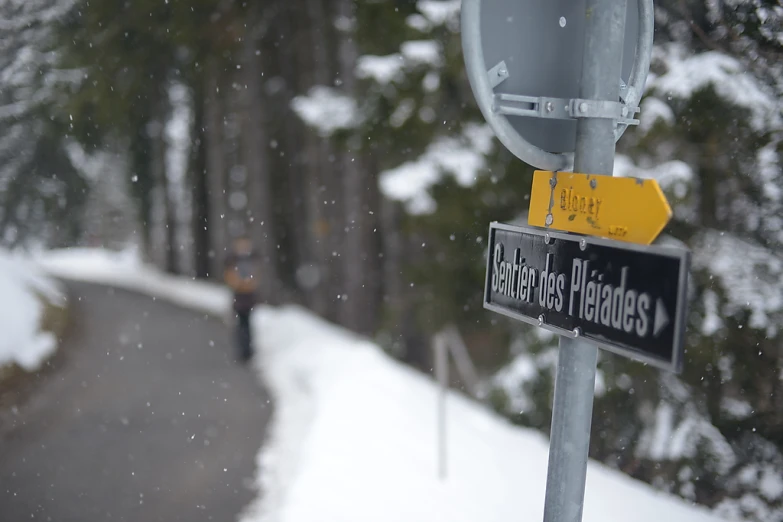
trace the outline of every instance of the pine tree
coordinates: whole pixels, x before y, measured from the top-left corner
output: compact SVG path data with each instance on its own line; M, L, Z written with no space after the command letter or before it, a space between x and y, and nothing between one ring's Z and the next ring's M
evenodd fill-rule
M675 217L661 242L682 242L692 249L694 257L684 375L675 377L602 352L590 454L642 480L727 514L745 516L752 520L781 520L781 492L768 482L781 473L780 403L781 339L775 327L783 309L776 296L781 292L780 194L776 187L780 180L780 105L776 98L780 83L776 44L762 35L779 22L771 15L760 25L765 8L759 2L740 3L730 10L719 3L663 2L658 7L658 37L639 129L631 129L621 141L616 167L617 174L658 178L674 207ZM518 421L547 430L550 415L553 339L542 343L529 334L522 336L529 348L519 356L532 362L538 373L514 379L512 365L497 380L505 390L510 379L512 396L499 393L493 397L498 408L514 414ZM737 29L740 20L752 30ZM519 404L524 403L524 415L517 414Z
M62 16L70 6L69 1L37 0L25 2L5 2L0 5L0 19L3 25L3 37L0 43L0 83L0 181L2 198L0 206L0 241L7 245L19 245L31 240L60 245L79 238L78 216L85 200L86 182L73 166L67 152L67 137L71 129L71 118L67 112L59 110L62 101L57 87L73 85L75 74L57 69L58 50L49 20Z
M727 513L740 513L752 520L780 520L781 489L772 487L772 477L781 474L780 400L781 338L775 326L781 320L781 205L780 75L780 8L773 2L709 2L672 0L657 4L656 47L639 129L630 129L620 142L616 174L658 178L676 212L660 241L686 244L694 253L685 370L679 378L602 351L596 389L591 455L651 484ZM515 421L548 431L558 342L552 335L497 317L481 309L488 223L493 220L524 223L532 171L493 142L491 147L473 146L485 156L473 183L459 184L459 166L438 160L438 138L458 139L472 124L483 124L459 71L450 82L447 71L464 69L456 32L448 33L456 18L442 17L435 24L428 11L444 13L449 2L419 2L416 9L400 16L409 23L382 41L390 48L423 35L411 36L411 25L442 43L442 65L427 64L417 74L401 65L391 81L375 81L375 147L388 162L380 182L389 196L406 201L405 287L403 306L417 310L422 352L427 349L426 338L448 322L458 323L486 372L512 359L496 376L489 400ZM432 127L413 117L429 95L416 83L431 73L438 73L437 108L447 114L453 106L455 122L441 117ZM393 183L416 180L405 171L432 176L424 191ZM381 3L372 7L378 12L391 5ZM398 133L390 122L401 122ZM395 52L387 47L377 54Z

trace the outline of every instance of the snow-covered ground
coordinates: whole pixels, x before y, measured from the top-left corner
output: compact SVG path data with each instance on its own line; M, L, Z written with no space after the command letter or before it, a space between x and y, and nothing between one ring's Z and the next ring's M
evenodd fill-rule
M437 389L433 380L390 359L376 346L327 323L298 308L264 309L256 320L257 335L262 339L263 355L258 366L274 395L277 417L267 446L258 457L259 481L264 496L246 512L243 522L365 521L384 522L441 520L451 522L542 520L549 442L538 432L518 428L458 394L449 395L447 421L448 479L439 481L437 471ZM675 498L669 497L600 464L591 462L588 473L584 522L716 521L718 517Z
M0 367L15 364L28 371L36 370L56 350L56 340L53 334L40 331L46 300L55 305L63 305L64 296L55 282L47 277L23 258L0 249L0 333Z
M189 279L172 277L151 266L144 265L135 250L131 249L121 252L90 248L72 248L47 252L35 256L36 263L44 270L53 276L116 286L145 293L186 307L196 308L205 312L221 316L228 311L231 300L230 293L223 287Z
M240 517L241 522L353 522L410 522L440 520L444 522L542 520L548 448L547 440L535 431L515 427L496 415L457 394L449 394L447 408L448 476L443 482L437 477L437 389L432 379L392 360L378 347L320 319L298 307L264 308L255 313L254 326L260 350L255 366L275 400L275 418L265 446L257 456L259 497ZM41 262L51 273L71 278L117 284L212 313L223 313L228 304L228 294L220 286L167 276L140 264L132 256L85 250L60 251L43 256ZM661 493L593 461L588 470L584 522L686 522L704 522L720 520L706 510Z

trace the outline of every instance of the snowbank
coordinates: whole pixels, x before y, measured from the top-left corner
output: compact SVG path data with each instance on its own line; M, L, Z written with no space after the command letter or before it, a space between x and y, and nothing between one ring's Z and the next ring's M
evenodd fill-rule
M56 338L52 333L39 331L45 307L43 300L59 306L64 305L64 296L57 285L23 258L12 255L5 251L0 251L0 332L0 367L15 364L27 371L33 371L39 368L44 361L53 354L56 348Z
M542 520L548 452L547 440L537 432L512 426L505 420L457 394L448 395L448 475L445 481L437 479L436 422L437 389L432 379L390 359L379 347L325 322L299 307L262 308L254 316L254 327L262 343L256 369L275 399L275 413L267 444L256 457L259 473L256 480L260 495L239 518L243 522L355 521L394 522ZM41 265L55 275L131 288L201 310L222 312L228 304L228 294L219 286L167 276L141 264L133 253L115 254L95 250L75 249L41 255ZM590 462L583 522L659 522L706 522L720 520L706 510L658 492L600 464Z
M230 310L231 296L226 287L182 277L174 277L142 263L136 251L113 252L102 249L82 248L71 248L51 251L36 256L37 264L51 275L62 278L110 285L141 292L187 307L196 308L207 313L221 316Z
M436 422L437 389L431 379L391 360L377 347L331 325L298 308L265 309L256 319L255 327L264 340L263 355L257 366L275 397L276 417L268 443L257 459L262 498L248 508L241 522L360 521L386 522L443 520L450 522L542 520L548 452L548 441L536 431L521 429L454 393L448 397L448 478L442 482L437 479ZM638 522L703 522L720 520L706 510L665 495L604 466L590 462L583 522L633 521Z

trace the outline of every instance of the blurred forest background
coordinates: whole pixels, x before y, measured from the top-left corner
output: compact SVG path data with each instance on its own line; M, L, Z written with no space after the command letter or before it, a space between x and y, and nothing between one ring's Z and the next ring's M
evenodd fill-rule
M3 0L0 4L0 237L8 249L76 246L135 247L151 262L170 273L218 280L231 238L248 233L263 258L262 294L268 303L296 302L359 333L371 336L393 355L429 373L431 336L449 324L457 325L484 377L483 396L497 411L517 423L548 431L557 340L540 330L508 321L481 309L487 228L491 220L525 223L532 169L511 156L494 138L477 109L464 70L459 35L459 0L134 0ZM656 0L655 52L638 128L630 128L618 144L616 174L658 178L676 213L660 242L686 244L693 252L685 372L677 377L601 352L590 456L657 487L732 515L765 522L783 521L783 332L783 177L782 173L783 5L776 0Z

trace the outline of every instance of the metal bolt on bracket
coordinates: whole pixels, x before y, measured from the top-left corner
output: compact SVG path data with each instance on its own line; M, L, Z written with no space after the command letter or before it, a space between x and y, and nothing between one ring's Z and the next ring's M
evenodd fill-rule
M551 238L549 234L545 234L544 239L545 244L549 244L551 242Z
M580 250L584 251L587 247L587 243L585 239L581 239L579 244L580 248Z
M554 188L557 184L557 179L553 177L554 178L550 178L549 185Z
M597 180L595 179L591 179L589 183L590 187L593 189L595 189L597 186Z
M581 328L577 327L572 331L572 333L575 339L581 336L582 332Z
M549 215L548 213L545 219L545 223L547 226L551 226L553 222L553 215L550 213Z
M563 147L567 149L557 153L548 151L551 147L536 146L525 138L531 133L528 127L517 128L517 117L565 120L579 120L583 118L599 118L613 120L615 143L628 128L641 122L633 116L640 111L638 106L650 68L654 29L654 11L653 0L632 0L628 2L629 14L632 4L637 4L637 27L625 32L625 24L620 24L623 52L633 56L633 65L629 76L625 78L624 59L613 82L619 92L616 100L573 99L573 90L566 91L571 95L562 98L516 94L501 94L494 91L497 86L510 78L510 69L515 67L515 74L524 75L529 73L524 60L507 64L503 62L493 64L485 62L485 45L489 45L492 51L489 56L498 56L497 45L508 45L508 40L482 38L482 34L496 29L482 28L485 10L498 9L497 5L485 0L462 0L461 15L461 38L466 70L472 89L482 113L501 143L518 158L541 170L569 170L573 168L575 150L569 140ZM534 85L546 85L546 89L533 88L532 92L552 92L544 78ZM627 106L627 116L621 116L622 105ZM578 81L577 77L569 74L567 82ZM553 10L556 20L563 14ZM557 90L567 84L558 81ZM548 108L547 102L552 102L552 110ZM585 108L580 108L580 102L585 102Z
M540 326L544 324L545 320L545 318L543 314L538 316L538 325Z

